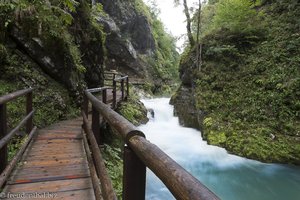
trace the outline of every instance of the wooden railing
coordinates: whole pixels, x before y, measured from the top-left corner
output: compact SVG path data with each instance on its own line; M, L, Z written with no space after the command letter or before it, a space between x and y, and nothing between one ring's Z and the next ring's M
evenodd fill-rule
M20 159L26 148L34 135L36 131L36 127L33 128L33 117L34 111L32 108L32 93L34 89L31 88L22 90L0 97L0 174L1 172L0 179L0 187L1 189L12 171ZM8 133L7 132L7 108L6 104L21 96L26 96L26 115L17 126ZM7 146L10 141L13 137L18 132L21 127L25 125L26 123L26 133L29 134L27 139L25 143L21 147L18 152L8 164L8 151Z
M112 108L116 108L117 100L117 93L118 89L120 89L121 95L121 100L126 100L129 95L129 78L127 75L123 75L119 73L115 72L105 72L105 80L110 82L111 80L112 85L106 83L106 86L111 87L113 90L113 97Z
M145 135L126 119L117 113L109 106L92 94L94 92L106 91L106 87L103 88L91 89L85 91L85 100L82 111L83 121L83 125L85 133L90 145L87 149L91 149L92 155L94 158L94 163L89 164L92 166L95 164L95 174L93 182L97 183L100 179L103 198L106 200L116 199L116 195L112 186L111 181L105 168L104 162L99 149L98 145L103 143L103 133L100 133L99 117L101 116L109 125L117 131L119 135L125 143L124 149L123 184L123 200L140 200L145 199L145 191L146 167L153 171L156 175L166 186L174 196L177 199L210 200L220 199L200 182L166 154L159 148L147 140L146 141ZM88 122L88 104L90 101L92 105L92 125L90 126ZM94 188L98 186L94 184Z

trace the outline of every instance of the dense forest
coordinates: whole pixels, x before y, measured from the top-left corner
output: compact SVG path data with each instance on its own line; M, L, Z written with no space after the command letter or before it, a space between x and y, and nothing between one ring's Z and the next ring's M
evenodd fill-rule
M268 162L275 162L299 164L300 158L300 70L300 6L297 0L286 1L266 0L255 1L243 0L210 0L207 4L203 4L199 16L199 9L192 19L192 34L196 42L198 29L198 43L188 46L181 57L180 66L180 74L182 85L172 99L176 109L176 113L180 118L182 124L199 128L203 131L203 137L210 144L224 147L232 153L251 158ZM189 110L184 108L188 105L195 105Z

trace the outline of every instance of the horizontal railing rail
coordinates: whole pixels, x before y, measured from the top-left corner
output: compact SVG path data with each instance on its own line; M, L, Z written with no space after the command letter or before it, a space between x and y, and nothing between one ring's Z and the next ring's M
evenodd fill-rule
M85 131L86 136L91 145L91 152L93 156L95 161L96 171L98 175L100 182L102 194L104 199L110 199L117 200L117 198L113 188L111 180L106 169L104 161L100 152L100 150L95 137L91 130L90 126L89 125L87 116L84 111L82 111L83 121L84 126L83 127Z
M32 108L32 96L33 90L32 88L28 88L5 95L0 97L0 190L7 180L12 171L17 164L21 158L26 148L35 134L37 128L33 126L33 116L35 111ZM19 122L20 123L7 134L7 108L6 104L21 96L26 96L26 116ZM18 152L8 164L8 147L7 149L8 144L11 140L16 134L25 124L26 126L26 133L28 134L28 138L20 148Z
M156 175L166 186L174 196L177 199L210 200L220 199L198 180L194 177L171 158L155 145L145 139L145 135L132 124L122 116L117 113L107 105L98 99L89 90L85 90L85 104L91 102L95 115L92 116L92 130L89 134L94 134L94 135L99 145L103 139L103 133L100 133L99 120L100 115L111 127L115 129L126 145L125 144L124 151L123 190L123 199L126 200L145 199L145 189L146 167L153 171ZM87 110L82 112L84 120L84 124L87 124ZM87 106L83 106L83 108L87 108ZM108 184L109 182L103 184Z

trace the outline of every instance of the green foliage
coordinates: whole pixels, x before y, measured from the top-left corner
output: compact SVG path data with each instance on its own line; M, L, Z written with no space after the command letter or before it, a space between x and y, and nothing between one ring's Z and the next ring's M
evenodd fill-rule
M151 13L149 9L142 0L132 0L133 2L133 4L135 8L138 13L147 17L147 18L151 23L152 19Z
M131 96L128 101L122 102L121 102L120 106L119 106L117 111L129 121L135 125L139 125L140 124L148 121L147 116L147 111L143 104L141 103L137 97L133 96Z
M1 64L7 61L7 51L5 47L5 46L0 43L0 64Z
M122 197L122 189L123 183L122 185L123 173L123 161L121 157L121 152L120 148L114 147L108 146L110 145L105 144L103 151L103 155L105 162L106 167L107 167L110 178L112 179L113 187L114 188L117 195L118 199L121 199Z
M26 136L22 137L21 136L17 136L13 137L8 145L8 161L12 160L13 158L19 150L21 146L25 143L28 138L27 134Z
M253 27L253 22L256 22L257 17L257 13L254 9L250 9L252 8L252 1L248 0L220 0L217 4L216 8L216 12L214 17L213 20L213 26L216 28L223 28L228 29L234 32L239 31L244 31Z
M71 13L76 11L76 7L80 4L73 0L56 1L54 0L50 2L45 0L39 1L19 0L21 1L12 1L0 2L0 26L0 30L2 37L0 37L0 42L5 40L6 30L11 26L18 24L29 37L39 37L48 44L48 49L50 49L53 41L57 41L55 45L60 45L62 50L66 52L71 58L73 60L77 70L82 73L85 73L85 68L82 64L81 58L81 54L77 46L75 45L73 36L68 31L68 27L72 24L73 20Z
M76 116L78 114L78 110L72 101L67 90L40 70L39 67L34 64L29 60L25 59L18 51L18 55L13 51L8 54L7 64L1 66L0 71L0 95L7 94L21 89L28 88L28 84L35 89L33 97L33 105L36 110L34 118L34 122L37 126L42 127L50 124L58 120ZM21 97L14 101L9 103L8 104L8 123L10 128L15 126L25 114L25 97Z
M238 155L269 162L300 163L300 145L299 141L300 131L300 95L299 91L300 85L300 47L299 22L300 16L299 3L295 1L274 1L267 3L258 2L254 5L243 0L220 0L216 5L216 15L211 21L210 30L202 35L204 64L200 72L194 72L196 87L196 103L198 109L204 111L207 115L203 122L204 137L209 143L221 146ZM193 60L195 56L195 50L189 50L182 62L184 64ZM257 17L253 16L258 11L264 13L259 22Z
M155 45L156 49L154 56L147 56L147 58L141 58L152 67L151 75L156 79L161 79L167 83L174 82L178 81L178 71L179 55L176 50L175 39L171 34L166 32L165 28L161 21L159 20L158 15L159 11L157 7L154 5L150 8L145 5L142 0L134 0L134 5L137 11L143 15L146 16L152 28L152 34L155 41Z
M153 36L155 40L157 49L155 58L156 66L156 70L160 77L167 80L177 79L178 77L178 71L179 55L176 50L175 42L176 42L173 36L167 33L166 32L164 27L162 23L154 12L151 13L152 18L152 22L151 24L153 29L152 30Z

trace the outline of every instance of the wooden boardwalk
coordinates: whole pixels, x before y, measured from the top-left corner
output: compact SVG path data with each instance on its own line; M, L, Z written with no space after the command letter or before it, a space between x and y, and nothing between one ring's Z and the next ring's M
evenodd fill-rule
M84 91L84 101L82 107L82 118L60 122L36 132L37 128L33 126L32 117L34 113L32 106L32 88L20 90L0 97L0 195L0 199L45 199L88 200L118 199L114 189L98 145L101 141L100 123L103 119L112 127L127 146L124 147L123 158L124 165L123 188L122 195L124 200L145 199L146 177L146 167L153 171L169 189L176 199L214 200L220 199L188 172L156 146L144 138L144 134L122 116L113 111L117 106L118 102L126 100L129 95L129 81L128 76L117 77L113 75L113 90L109 87L88 89ZM26 115L15 128L7 133L7 120L6 103L22 96L26 96ZM7 145L20 128L25 125L28 137L12 160L8 162L7 157L8 150ZM92 110L92 117L87 118L90 106ZM110 108L104 105L106 103L112 107ZM81 129L84 122L84 131Z
M81 127L83 119L79 118L78 119L60 122L49 127L38 131L37 135L32 141L30 145L27 149L19 165L9 179L3 192L7 195L13 195L24 194L23 199L49 199L52 195L56 197L55 199L82 200L91 200L95 199L91 178L86 155L84 147ZM33 198L35 194L39 198ZM9 200L14 198L5 198Z

